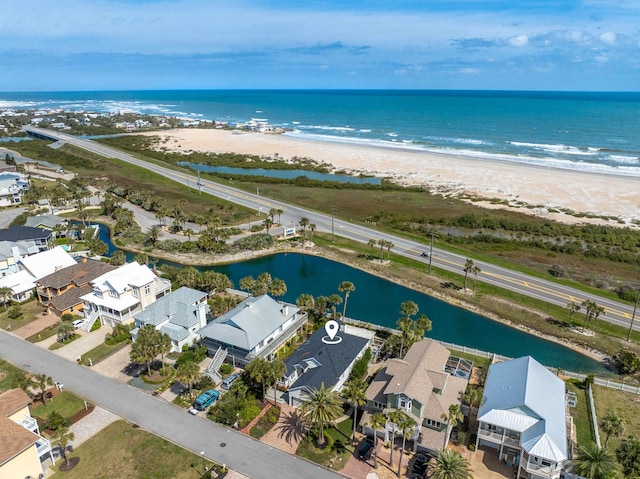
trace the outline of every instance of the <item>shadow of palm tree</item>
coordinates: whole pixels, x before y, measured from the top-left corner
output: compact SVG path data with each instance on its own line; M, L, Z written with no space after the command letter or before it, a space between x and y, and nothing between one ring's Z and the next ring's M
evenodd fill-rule
M278 433L278 438L283 438L290 444L300 442L306 434L307 429L305 423L297 411L289 411L291 412L286 412L281 416L280 420L275 429Z

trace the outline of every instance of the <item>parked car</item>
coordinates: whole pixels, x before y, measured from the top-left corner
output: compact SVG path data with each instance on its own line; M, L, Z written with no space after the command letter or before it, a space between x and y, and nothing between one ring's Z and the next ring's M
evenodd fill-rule
M190 408L189 412L196 415L198 411L204 411L216 401L220 395L219 391L215 389L209 389L198 396L193 403L192 407Z
M80 328L85 322L85 320L83 319L77 319L72 322L72 326L75 328Z
M240 374L231 374L224 379L221 385L222 388L226 390L230 389L234 382L238 379L239 375Z
M374 443L372 439L367 437L359 444L355 451L356 457L361 460L369 460L373 451Z
M413 459L413 464L409 473L408 476L411 479L423 479L427 470L429 461L431 460L431 456L427 454L422 452L418 452Z

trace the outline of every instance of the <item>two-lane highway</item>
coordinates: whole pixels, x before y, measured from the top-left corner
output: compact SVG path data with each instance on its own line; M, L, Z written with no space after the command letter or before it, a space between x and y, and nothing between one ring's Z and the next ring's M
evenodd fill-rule
M301 217L306 217L315 224L318 231L333 232L337 235L366 244L371 239L383 239L393 243L393 252L427 264L429 259L420 255L429 248L425 244L378 231L373 228L350 223L327 215L291 205L255 194L248 193L228 186L205 180L198 186L194 176L141 160L121 151L90 141L59 132L28 126L23 129L30 134L51 139L64 141L108 158L113 158L133 164L203 192L249 208L267 212L272 208L284 210L281 221L284 226L296 226ZM478 275L477 280L562 307L573 301L580 303L587 299L594 301L605 308L605 313L600 319L628 328L633 314L632 306L595 295L589 294L573 288L480 261L474 263L482 270ZM467 257L434 248L431 260L434 267L461 274ZM640 329L637 321L634 325L635 331Z

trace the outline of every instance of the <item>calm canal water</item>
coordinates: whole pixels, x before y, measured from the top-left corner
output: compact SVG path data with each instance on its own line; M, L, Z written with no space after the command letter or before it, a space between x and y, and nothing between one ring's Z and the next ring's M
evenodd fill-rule
M294 253L282 253L275 255L227 265L199 268L200 270L213 269L228 276L237 288L241 278L248 276L256 277L263 272L269 272L272 277L284 280L288 290L283 299L292 303L303 293L311 294L315 297L322 295L328 296L338 292L338 286L343 281L351 281L357 289L349 297L346 315L352 318L392 328L400 316L400 303L411 300L419 305L419 313L424 313L432 320L433 330L427 333L428 337L512 357L531 355L543 364L576 372L604 375L610 374L601 363L558 344L538 338L490 319L346 265L322 258ZM108 228L102 226L99 238L109 244L111 254L116 249L110 241ZM160 261L158 265L167 264L181 266L174 263ZM129 262L133 259L133 254L127 254Z

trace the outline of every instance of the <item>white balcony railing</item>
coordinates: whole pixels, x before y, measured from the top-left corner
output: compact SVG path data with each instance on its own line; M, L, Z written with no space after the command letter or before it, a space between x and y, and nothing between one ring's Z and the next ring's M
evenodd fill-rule
M34 418L29 416L25 416L25 418L19 422L20 425L30 431L35 432L39 431L37 422Z
M49 441L46 439L41 437L36 441L36 445L39 458L40 457L51 452L51 445Z

